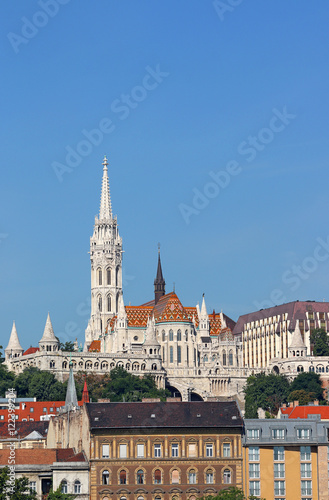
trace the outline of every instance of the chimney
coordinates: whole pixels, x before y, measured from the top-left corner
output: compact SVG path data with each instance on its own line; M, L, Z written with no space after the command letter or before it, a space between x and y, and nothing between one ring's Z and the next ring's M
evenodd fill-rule
M320 401L316 400L313 402L314 406L319 406L319 402Z
M300 401L296 400L293 402L293 406L294 408L298 406L299 406L299 402Z
M286 409L287 407L287 406L284 402L282 405L282 409Z

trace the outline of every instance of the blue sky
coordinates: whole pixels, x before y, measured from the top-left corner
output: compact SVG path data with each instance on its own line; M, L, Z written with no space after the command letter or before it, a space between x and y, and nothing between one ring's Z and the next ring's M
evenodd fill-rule
M14 318L23 347L38 344L49 310L56 334L65 341L76 337L83 342L90 292L89 239L99 207L103 155L108 155L113 210L117 215L124 248L124 303L140 304L152 298L157 259L157 242L161 242L162 265L168 292L174 286L184 305L195 305L205 293L208 310L221 310L236 320L239 315L273 304L298 299L329 300L328 154L329 12L328 2L237 0L187 2L143 0L98 0L14 1L1 5L0 44L2 67L1 77L0 290L0 341L6 346Z

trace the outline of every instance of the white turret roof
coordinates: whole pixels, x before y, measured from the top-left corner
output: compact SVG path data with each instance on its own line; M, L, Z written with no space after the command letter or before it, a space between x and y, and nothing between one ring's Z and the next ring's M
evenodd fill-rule
M154 346L155 345L159 345L159 343L156 337L155 320L153 315L152 318L150 316L148 319L146 331L145 336L145 340L144 345L150 345Z
M291 342L289 348L295 348L293 349L302 348L306 348L305 344L302 338L301 332L299 326L299 321L297 319L296 323L296 326L292 336Z
M124 294L120 293L118 299L118 307L117 318L122 320L122 319L126 320L127 319L127 315L124 304L123 295Z
M105 155L103 162L103 172L102 187L99 218L101 220L112 220L112 211L110 194L108 174L108 161Z
M19 350L23 351L23 349L20 344L16 328L15 322L14 320L11 333L8 345L5 351L10 350Z
M49 313L48 314L47 319L43 335L40 341L41 342L45 342L54 341L58 342L58 339L55 337Z
M202 305L201 309L200 318L204 319L208 319L208 317L205 301L204 295L203 293Z

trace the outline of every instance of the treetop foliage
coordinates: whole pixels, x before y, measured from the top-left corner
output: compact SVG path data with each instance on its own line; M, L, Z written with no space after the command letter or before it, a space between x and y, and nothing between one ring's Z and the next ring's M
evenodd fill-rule
M318 328L319 329L314 329L311 334L311 344L313 344L313 355L316 356L329 356L329 338L326 331L324 329Z

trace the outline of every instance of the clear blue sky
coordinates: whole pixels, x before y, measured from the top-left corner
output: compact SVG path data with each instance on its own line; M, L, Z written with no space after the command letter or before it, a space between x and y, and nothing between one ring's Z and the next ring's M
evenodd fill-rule
M108 154L113 211L117 214L124 247L124 301L136 305L152 299L157 257L157 242L161 242L163 270L169 292L174 281L183 305L195 305L205 293L208 310L221 310L236 320L238 316L271 303L308 299L329 301L328 157L329 11L328 1L250 0L216 2L208 0L186 2L143 0L63 0L54 2L17 0L1 4L1 108L0 323L1 343L6 346L14 318L23 348L38 344L49 310L56 335L65 340L76 337L82 342L87 321L90 289L89 239L99 207L103 155ZM74 168L67 163L68 147L80 152ZM87 133L103 126L103 137L94 131L92 146ZM58 174L58 164L67 169Z

